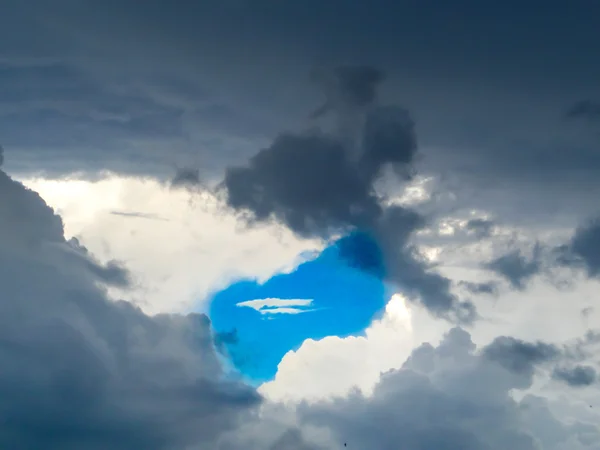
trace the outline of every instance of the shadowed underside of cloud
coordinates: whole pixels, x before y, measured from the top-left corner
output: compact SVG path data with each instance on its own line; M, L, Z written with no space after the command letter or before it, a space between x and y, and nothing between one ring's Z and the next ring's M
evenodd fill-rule
M374 240L362 233L354 233L336 241L316 258L302 264L291 273L276 275L264 283L252 281L240 281L215 294L211 302L209 315L217 332L235 332L235 339L225 343L226 352L240 372L253 381L267 381L274 377L278 364L288 351L295 350L308 338L319 339L329 336L345 336L362 333L385 305L386 295L383 279L385 272L381 251Z
M417 147L413 121L404 109L394 106L380 106L375 103L375 88L381 77L375 77L376 70L363 67L345 67L330 73L326 91L329 109L341 124L351 115L356 129L349 133L343 125L339 134L320 131L279 135L271 146L258 152L245 166L228 168L221 186L228 206L238 212L248 222L279 221L301 236L329 238L337 233L345 233L357 229L374 235L383 251L389 280L423 303L434 314L462 321L470 321L476 316L472 304L460 301L450 293L450 281L440 275L430 272L429 268L408 244L412 232L424 225L424 220L416 213L399 206L387 207L374 187L386 166L392 166L401 179L410 175L411 166Z
M594 367L582 365L578 365L572 368L562 367L556 368L553 372L553 377L558 380L564 382L573 387L584 387L589 386L597 382L598 376L596 369Z
M261 398L251 389L235 382L225 381L214 349L210 322L206 316L197 314L147 316L129 303L111 301L101 283L126 284L124 271L116 266L102 266L75 241L65 241L61 220L38 196L0 171L0 284L2 291L0 306L0 360L3 368L0 374L0 447L21 450L37 448L82 450L103 448L124 449L140 448L165 450L209 443L227 429L235 426L240 415L259 404Z

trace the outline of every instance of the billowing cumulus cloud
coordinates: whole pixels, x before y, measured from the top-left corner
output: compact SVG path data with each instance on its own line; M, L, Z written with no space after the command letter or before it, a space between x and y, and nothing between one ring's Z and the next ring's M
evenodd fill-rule
M371 396L356 392L347 396L300 407L299 414L304 422L330 427L338 446L347 443L348 448L409 449L505 449L509 447L521 450L591 449L600 444L600 431L595 423L578 422L567 424L554 417L545 399L529 395L518 401L511 395L511 391L530 388L532 381L531 364L547 360L555 354L551 346L531 344L503 338L478 351L465 330L452 329L437 347L427 343L415 349L402 368L383 373Z
M75 241L66 241L63 235L62 222L38 195L0 172L0 284L2 288L0 339L0 359L3 369L0 375L0 445L5 448L20 449L42 448L55 449L141 448L154 449L183 448L190 444L208 445L223 432L235 426L241 414L259 404L261 398L251 389L233 381L226 381L214 350L210 320L202 314L148 316L129 303L110 300L102 283L125 283L123 270L115 265L102 266Z

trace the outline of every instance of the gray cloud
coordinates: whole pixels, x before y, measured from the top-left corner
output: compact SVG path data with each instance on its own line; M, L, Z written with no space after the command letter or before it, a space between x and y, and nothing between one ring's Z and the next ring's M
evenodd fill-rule
M0 361L3 368L0 378L0 447L19 450L35 448L88 450L103 448L180 449L192 444L210 446L224 432L235 427L243 414L259 404L260 398L253 389L232 381L226 381L214 350L210 321L203 314L147 316L130 303L109 300L104 287L97 282L123 281L120 267L99 265L89 253L74 241L68 242L64 239L61 221L38 195L19 184L0 171L0 284L2 291L0 306Z
M578 365L570 368L562 367L555 368L552 375L554 379L562 381L573 387L580 387L589 386L597 382L598 375L596 370L594 367L582 365Z
M484 282L472 282L463 280L458 283L458 285L464 288L469 292L473 294L479 295L483 294L490 295L498 295L498 284L492 281Z
M83 264L88 268L89 273L105 284L124 288L129 286L131 281L131 277L129 272L122 262L114 260L108 261L105 265L96 260L86 247L81 244L77 238L71 238L67 243L69 248L74 251L65 253L76 258L75 263Z
M179 168L174 176L171 181L171 186L176 188L179 187L192 187L200 185L200 173L199 169L191 168Z
M484 268L496 273L509 281L513 288L523 290L531 279L538 274L547 273L554 274L557 269L566 268L584 271L588 278L598 278L600 274L600 219L595 218L586 221L575 229L572 235L564 244L552 246L536 243L530 256L526 256L523 249L517 248L483 265Z
M531 278L540 273L542 266L541 253L542 249L540 245L536 244L530 257L524 256L522 249L515 249L487 263L483 264L484 268L496 273L504 278L510 283L513 288L521 290L525 289L527 283Z
M568 246L562 249L563 253L562 263L566 265L580 265L584 267L589 277L598 277L600 274L600 219L595 219L577 228Z
M544 399L529 395L518 401L511 396L511 390L527 389L531 386L532 378L529 370L521 370L522 365L505 364L507 358L503 356L499 365L496 358L490 359L490 350L477 351L468 333L460 329L453 329L437 347L427 344L415 349L402 368L383 374L372 395L367 396L355 391L347 397L304 406L299 409L302 422L329 427L339 446L346 442L348 448L407 449L474 449L502 450L509 448L528 450L593 449L600 441L600 431L596 424L577 422L573 424L563 423L553 415ZM534 345L530 351L515 350L520 355L525 354L527 360L546 361L554 352ZM524 347L511 340L494 344L494 348L510 349L511 361L516 347Z
M375 183L386 166L393 165L399 175L408 175L417 148L414 124L405 110L394 106L380 106L370 105L374 100L372 73L365 75L361 66L354 71L336 72L337 77L347 76L352 79L345 83L340 82L335 87L341 90L340 97L349 99L344 105L345 111L338 116L343 121L348 110L362 114L365 122L355 147L351 142L321 131L294 134L288 133L278 136L271 146L258 152L245 166L228 168L221 186L228 206L237 211L248 223L278 220L303 237L316 236L327 238L338 232L345 232L356 228L372 232L377 238L385 252L390 278L410 293L416 294L431 312L441 315L453 315L460 320L472 320L475 314L472 304L461 303L450 292L450 281L438 274L429 271L427 266L407 244L412 231L423 226L424 222L418 214L398 206L386 207L375 190Z
M502 336L497 338L491 343L483 349L483 355L488 359L497 363L506 369L517 374L525 376L529 379L533 377L535 368L537 365L551 362L556 360L562 356L561 350L554 345L542 342L530 343L511 337Z
M354 164L349 161L340 142L319 133L310 135L280 135L269 148L262 150L250 160L248 166L228 169L223 184L227 194L228 205L234 209L248 212L250 220L264 221L274 218L284 223L300 235L307 236L322 234L327 236L332 232L351 226L369 227L383 212L370 183L371 179L363 177Z
M383 0L349 6L340 0L331 0L326 7L314 0L294 4L256 3L234 0L235 8L211 3L157 1L140 15L138 3L129 0L116 4L84 2L28 0L27 4L14 1L2 12L0 56L1 70L0 133L10 155L8 170L17 175L43 172L53 176L82 171L96 174L105 169L168 178L173 164L196 164L201 158L203 175L213 181L221 178L224 168L245 159L280 130L294 128L318 102L306 82L305 71L316 63L327 65L368 61L386 69L386 84L376 97L390 104L400 99L417 120L420 144L428 152L419 162L420 173L457 177L464 192L456 192L463 207L492 210L507 223L543 218L548 226L583 216L599 196L597 136L582 132L557 114L575 99L597 98L599 28L592 19L599 8L579 0L570 6L548 4L544 16L517 4L438 6L435 13L423 3L391 5ZM332 89L326 90L327 104L341 92L357 93L341 104L368 102L380 76L368 75L328 75ZM451 18L464 33L450 33L438 24Z
M493 221L485 219L472 219L467 222L466 229L474 233L475 233L476 237L481 238L486 238L490 236L496 224Z

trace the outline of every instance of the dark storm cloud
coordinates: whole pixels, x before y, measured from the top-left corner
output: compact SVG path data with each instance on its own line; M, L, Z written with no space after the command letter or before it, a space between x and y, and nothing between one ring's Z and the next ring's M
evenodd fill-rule
M531 257L524 255L522 249L516 249L489 262L483 265L483 267L503 277L510 283L513 288L521 290L525 289L527 283L531 278L540 273L542 268L541 253L541 246L537 243L533 250Z
M489 350L478 351L469 334L461 329L452 329L437 347L427 343L416 349L401 369L393 370L382 375L372 394L365 395L356 390L345 397L302 406L299 410L301 419L306 423L330 427L339 447L347 442L347 448L368 449L473 449L504 450L508 448L524 450L571 448L593 448L592 442L598 442L600 434L596 425L585 429L590 433L584 437L579 430L586 424L580 423L575 426L563 423L556 419L543 399L528 395L520 401L515 400L510 391L528 389L532 383L531 373L521 370L531 364L516 363L517 371L509 370L489 358ZM509 352L500 359L510 368L515 368L514 359L539 362L551 359L554 351L536 346L526 350L516 349L513 341L493 345Z
M381 215L382 209L372 188L371 179L362 176L358 168L347 157L345 148L339 141L320 133L302 135L280 135L269 148L262 150L250 160L247 167L228 168L223 184L227 194L228 205L232 208L250 213L249 219L263 221L274 218L284 223L300 235L307 236L322 234L328 236L330 232L353 226L369 227Z
M0 361L3 368L0 374L0 447L21 450L37 448L82 450L103 448L126 449L138 448L172 450L195 445L213 447L220 434L236 426L241 415L259 403L260 399L254 390L232 381L225 381L214 347L210 321L203 314L147 316L130 303L111 301L99 282L125 283L126 272L115 265L101 265L76 241L68 242L64 239L62 222L37 194L25 188L0 171L0 327Z
M565 269L582 270L588 278L600 278L600 219L594 218L576 227L571 237L564 244L552 246L536 243L530 256L526 255L523 249L517 248L483 265L483 267L494 272L507 280L513 288L521 290L525 289L529 281L538 274L552 274L558 269Z
M67 243L70 248L74 250L72 253L68 251L67 255L76 257L76 261L86 266L90 273L92 275L105 284L124 288L129 286L131 280L130 274L126 267L121 262L114 260L108 261L105 265L96 260L86 247L81 244L77 238L71 238Z
M573 387L585 387L596 383L598 377L596 369L590 366L577 365L577 366L571 368L561 367L555 369L552 374L554 379L564 382Z
M589 120L593 121L600 120L600 102L589 100L584 100L576 103L569 108L565 113L565 117L569 119L582 119Z
M410 294L420 297L420 301L431 311L440 315L456 315L461 320L472 320L475 314L471 304L459 302L450 292L450 280L431 271L407 244L412 232L424 225L424 219L414 212L398 206L386 207L374 187L386 166L392 166L401 177L409 174L417 148L414 124L408 113L400 107L374 105L373 78L364 75L365 67L358 67L354 72L348 68L333 74L337 77L349 76L352 82L338 83L334 87L340 90L340 98L348 98L343 111L333 110L336 119L343 121L348 111L359 114L364 120L357 142L350 142L343 136L336 136L319 130L301 133L287 133L279 135L269 147L260 151L248 161L247 165L228 168L221 186L226 198L227 205L239 213L249 223L274 220L283 223L300 236L328 238L337 233L357 229L371 233L383 248L387 276Z
M0 19L0 60L13 67L59 64L76 70L53 69L22 77L30 86L6 83L8 96L12 88L26 100L31 92L51 100L43 105L13 101L22 111L0 123L8 151L14 154L9 170L29 173L42 169L60 174L107 169L153 175L203 154L203 168L215 181L233 161L244 160L280 130L296 127L319 102L304 84L307 71L316 64L331 66L367 61L386 70L386 90L372 96L382 75L367 67L347 73L328 74L320 85L326 88L325 110L366 103L377 97L389 103L400 98L418 120L420 141L429 154L419 162L428 173L457 175L464 186L466 207L491 209L523 221L535 214L581 214L600 193L596 173L600 164L596 136L585 136L557 114L575 99L598 98L600 32L594 19L600 6L588 1L549 2L541 15L538 8L515 1L487 3L469 1L424 3L377 0L349 4L341 0L290 2L259 1L197 2L156 0L143 9L133 0L119 2L10 0ZM113 116L112 124L86 117L93 110L96 118ZM31 132L37 122L44 126L44 133ZM118 121L128 117L140 123L135 126ZM60 102L68 113L55 114ZM149 108L138 108L143 100ZM80 87L81 96L72 95Z

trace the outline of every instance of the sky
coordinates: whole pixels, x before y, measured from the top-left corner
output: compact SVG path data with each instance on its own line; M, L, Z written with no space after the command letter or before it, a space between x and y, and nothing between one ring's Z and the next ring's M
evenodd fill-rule
M600 450L600 318L596 301L600 271L600 31L597 25L600 5L589 1L323 1L227 0L187 1L5 0L0 15L0 290L0 447L13 449L292 450L379 449Z

